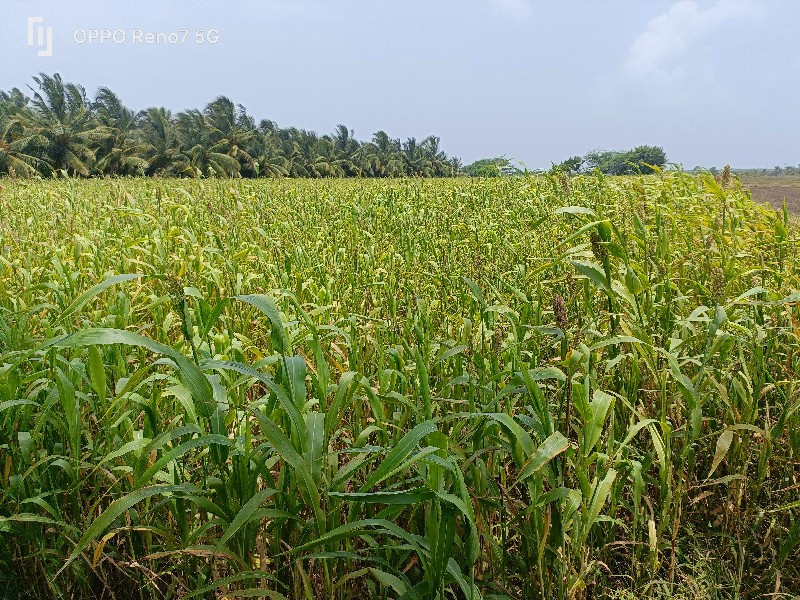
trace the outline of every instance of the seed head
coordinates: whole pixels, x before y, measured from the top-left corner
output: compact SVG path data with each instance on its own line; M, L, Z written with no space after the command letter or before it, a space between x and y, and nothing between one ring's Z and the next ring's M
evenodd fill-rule
M494 330L492 340L492 350L495 355L500 352L503 337L501 328L498 327Z
M725 165L722 173L721 180L721 184L723 188L729 187L731 180L731 169L730 165Z
M574 297L576 293L576 284L575 279L570 271L570 273L567 279L567 288L568 294L570 298Z
M722 269L718 266L712 270L711 277L711 294L714 300L718 303L722 301L726 285L725 275Z
M604 262L608 255L608 251L603 244L600 234L595 230L592 230L591 237L592 251L596 259L600 262Z
M570 191L570 183L569 176L566 172L562 171L559 174L560 183L561 185L562 191L565 195L569 195Z
M556 294L553 298L553 310L556 322L561 330L566 330L568 326L567 311L564 299L560 294Z
M182 306L182 301L185 299L184 288L183 284L176 278L169 278L167 281L168 289L168 293L170 297L171 303L174 309L180 311Z

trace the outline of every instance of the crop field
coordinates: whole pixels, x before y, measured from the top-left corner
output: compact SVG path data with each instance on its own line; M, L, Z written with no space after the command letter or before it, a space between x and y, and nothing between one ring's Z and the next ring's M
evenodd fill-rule
M0 598L177 598L368 599L789 598L800 592L800 265L796 224L787 214L754 202L739 183L670 172L646 177L536 176L439 180L181 180L175 179L3 180L0 200Z

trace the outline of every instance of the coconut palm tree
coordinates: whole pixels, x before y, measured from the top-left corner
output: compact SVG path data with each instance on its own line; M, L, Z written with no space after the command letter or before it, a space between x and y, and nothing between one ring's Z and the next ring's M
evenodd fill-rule
M405 165L401 153L401 145L399 140L393 140L385 131L379 131L374 134L371 142L365 143L359 148L358 161L363 172L369 176L376 177L398 177L405 174Z
M150 108L138 114L139 134L142 144L142 154L147 162L146 175L155 175L178 174L188 166L188 161L182 154L176 127L170 111L164 108Z
M0 92L0 174L7 174L13 176L31 177L38 173L47 174L50 169L49 164L40 157L40 145L44 144L45 139L27 135L21 121L18 116L28 109L28 100L21 91L15 88L11 93Z
M38 174L49 174L51 165L38 156L38 146L45 141L39 138L25 135L17 123L9 123L2 126L0 130L0 174L7 174L11 176L32 177Z
M358 159L360 144L354 137L354 131L347 128L344 124L339 124L331 137L333 142L339 163L344 171L344 175L349 176L360 176L364 174L358 163Z
M73 83L64 83L59 74L51 76L41 73L39 77L34 77L38 90L30 89L34 92L31 102L30 110L22 111L13 121L21 125L30 141L40 143L44 154L43 158L55 169L74 175L88 176L95 161L97 145L110 134L107 127L98 124L93 115L83 87Z
M274 134L274 138L281 146L281 153L285 160L285 167L288 177L312 177L316 175L310 169L312 150L318 139L317 134L292 127L282 129L278 128Z
M256 175L268 177L284 177L288 175L287 164L289 163L283 153L283 148L282 141L279 135L280 128L274 121L266 120L262 120L259 125L257 138L254 146L258 148L258 157L256 161Z
M243 175L253 176L255 169L255 162L254 155L257 151L258 132L255 125L255 121L249 116L243 106L235 106L231 100L224 96L220 96L206 106L203 112L209 130L208 134L209 138L218 148L239 162L239 170Z
M107 88L100 88L92 104L81 86L64 82L58 74L51 76L41 73L35 80L32 99L16 89L9 93L0 92L0 173L15 172L20 175L64 173L74 175L157 175L247 177L353 177L450 176L460 172L460 161L450 158L441 150L439 137L430 136L419 142L413 137L402 143L381 130L368 143L359 142L351 129L340 123L329 136L294 127L282 128L272 121L264 120L258 126L243 107L221 95L201 110L186 110L175 117L165 108L151 108L137 114L125 107L119 97Z
M440 138L432 135L423 140L420 145L423 155L427 161L430 174L434 176L452 176L456 174L448 160L447 156L440 148Z
M136 175L144 173L149 163L142 155L145 147L137 133L137 120L135 112L125 107L119 97L109 89L105 87L101 87L98 92L93 107L95 111L99 125L106 128L108 136L100 142L97 152L96 170L106 174Z
M406 173L411 176L419 177L432 176L433 172L432 166L423 146L420 145L414 137L410 137L403 144L403 151L402 155L406 168Z
M181 173L193 177L209 176L226 177L236 177L240 175L240 164L238 160L226 153L229 148L226 140L218 138L214 133L214 128L210 125L203 112L195 109L179 113L176 124L179 138L188 163Z
M6 121L17 114L29 108L30 100L19 88L14 88L9 92L0 91L0 120Z
M347 173L355 170L355 167L349 159L343 156L336 143L330 136L323 136L315 141L310 150L308 164L308 169L312 177L344 177Z

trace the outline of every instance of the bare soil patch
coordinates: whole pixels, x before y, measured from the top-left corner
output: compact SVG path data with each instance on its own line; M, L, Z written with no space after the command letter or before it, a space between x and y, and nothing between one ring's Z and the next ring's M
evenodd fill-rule
M796 214L800 214L800 177L791 177L757 178L742 178L742 182L743 186L751 191L753 199L760 202L768 202L774 209L780 209L785 198L788 211Z

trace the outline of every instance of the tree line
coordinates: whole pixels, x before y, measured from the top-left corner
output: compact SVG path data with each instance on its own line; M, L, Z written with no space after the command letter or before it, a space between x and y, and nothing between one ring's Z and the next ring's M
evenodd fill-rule
M574 156L553 167L553 171L558 171L576 174L590 172L597 170L605 174L612 175L649 174L655 172L654 168L663 169L667 162L667 157L662 147L642 145L629 150L618 151L610 150L594 150L583 156Z
M651 174L666 166L667 158L663 148L658 146L638 146L632 149L620 151L608 150L593 150L583 156L573 156L558 164L553 164L549 173L565 173L575 175L597 171L607 175ZM521 169L510 159L504 156L478 160L462 169L465 175L477 177L497 177L530 173L539 173L543 171Z
M118 96L108 88L101 86L92 102L81 85L63 81L59 74L49 75L40 73L29 95L16 88L8 92L0 91L0 175L20 176L82 176L277 177L446 177L460 174L462 166L458 158L448 156L440 147L440 139L432 135L420 141L412 137L405 140L393 139L384 131L377 131L369 142L355 139L353 130L339 124L332 134L324 135L296 127L281 128L272 120L256 121L244 108L221 95L201 109L192 109L175 114L164 108L149 108L138 112L126 107Z
M794 176L800 175L800 165L785 165L784 167L776 166L772 169L762 168L753 168L733 169L733 172L741 176L766 176L771 177ZM708 171L715 175L719 173L720 169L714 166L707 168L699 166L695 166L692 172L697 172Z

